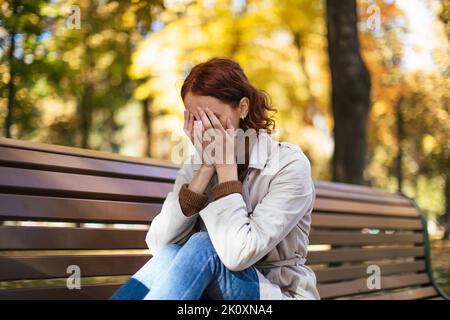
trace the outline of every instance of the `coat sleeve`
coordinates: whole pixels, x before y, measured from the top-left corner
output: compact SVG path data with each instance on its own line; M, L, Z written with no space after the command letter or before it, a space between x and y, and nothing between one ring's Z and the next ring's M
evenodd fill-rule
M283 166L271 180L268 192L256 207L251 215L247 214L245 201L240 193L233 193L210 203L199 213L204 222L214 247L219 257L226 267L233 271L243 270L253 265L269 252L291 231L304 215L312 210L315 197L315 193L312 180L309 161L303 153L299 153L296 157L287 164Z
M192 180L193 173L190 169L192 157L185 161L180 169L174 184L173 190L169 192L162 206L160 213L152 221L145 240L152 255L155 255L164 245L173 243L178 244L184 243L190 236L197 220L199 213L189 216L184 215L179 202L179 191L183 184L188 183Z

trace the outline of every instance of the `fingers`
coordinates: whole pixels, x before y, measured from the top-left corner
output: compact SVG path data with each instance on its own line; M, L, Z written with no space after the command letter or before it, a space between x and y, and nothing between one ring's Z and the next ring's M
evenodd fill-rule
M212 111L207 107L206 106L205 112L209 118L210 121L212 125L215 129L218 129L224 132L224 129L222 125L218 119Z
M187 126L189 133L190 131L191 136L192 134L193 126L194 122L194 118L193 114L189 112L189 113L188 128Z
M184 113L184 124L183 129L187 136L192 140L192 133L193 121L193 117L192 113L189 110L185 110Z
M206 130L207 130L213 127L208 117L204 111L202 109L198 108L197 109L198 113L205 129Z
M201 143L202 138L203 134L203 128L202 121L194 121L194 115L192 114L191 118L192 134L193 140L195 140L195 143Z
M183 128L186 134L188 132L186 131L188 127L188 116L189 118L188 110L184 110L184 123Z
M202 132L204 128L203 127L201 119L199 115L198 114L198 108L193 111L190 111L190 112L192 116L193 128L193 130L202 130L199 132Z

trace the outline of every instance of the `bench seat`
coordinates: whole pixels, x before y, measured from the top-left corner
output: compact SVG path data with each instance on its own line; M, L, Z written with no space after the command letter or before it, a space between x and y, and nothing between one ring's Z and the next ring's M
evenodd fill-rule
M0 138L0 299L107 299L132 274L138 270L150 257L144 240L148 227L159 212L166 195L172 189L179 167L168 162L128 157L109 153ZM446 298L445 294L437 287L432 277L427 234L423 215L411 198L367 187L338 183L315 181L317 199L315 203L307 264L316 272L321 299L431 299ZM69 265L80 266L82 289L69 290L66 286ZM381 289L369 289L367 285L368 269L370 265L379 266L381 273Z

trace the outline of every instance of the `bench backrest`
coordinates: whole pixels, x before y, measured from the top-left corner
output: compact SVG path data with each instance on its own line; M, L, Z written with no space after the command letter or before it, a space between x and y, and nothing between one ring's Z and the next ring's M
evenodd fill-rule
M107 153L0 138L0 271L0 299L27 299L40 298L59 299L82 298L107 298L150 258L144 241L148 226L159 211L167 193L171 190L179 168L167 162L131 158ZM410 200L398 194L393 194L365 187L325 182L316 182L317 196L310 239L311 248L306 263L316 271L319 290L323 299L348 298L430 298L440 296L430 276L426 257L424 231L419 211ZM370 265L377 265L381 272L381 290L366 285ZM66 285L67 277L77 271L68 266L79 266L81 273L81 289L68 290Z

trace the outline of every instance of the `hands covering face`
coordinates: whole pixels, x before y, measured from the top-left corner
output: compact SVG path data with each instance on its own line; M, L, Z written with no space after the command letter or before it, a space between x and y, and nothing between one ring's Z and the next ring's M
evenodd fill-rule
M235 128L233 127L229 118L226 121L225 129L214 113L206 106L205 110L197 107L194 113L188 110L184 110L184 130L193 144L200 156L201 154L202 163L209 166L215 166L223 164L236 164L235 153Z

